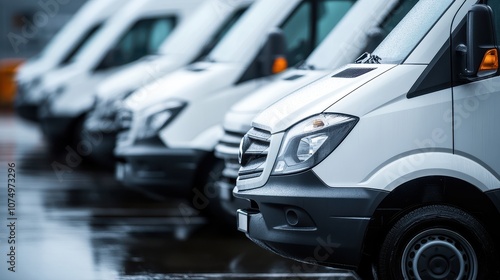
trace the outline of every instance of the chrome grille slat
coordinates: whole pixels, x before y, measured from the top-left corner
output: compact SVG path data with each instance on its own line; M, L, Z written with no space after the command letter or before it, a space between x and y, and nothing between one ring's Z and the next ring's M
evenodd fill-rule
M239 147L240 142L241 140L244 136L244 134L234 133L226 131L225 132L225 133L220 141L220 144L222 144L234 147Z
M269 148L270 144L271 133L267 131L260 129L256 128L252 128L246 135L242 141L245 141L242 144L243 153L242 158L245 158L242 161L242 166L238 172L239 179L242 180L258 177L262 174L264 170L264 166L266 162Z
M268 142L270 141L271 133L257 128L252 128L247 134L249 138L251 138L257 140Z

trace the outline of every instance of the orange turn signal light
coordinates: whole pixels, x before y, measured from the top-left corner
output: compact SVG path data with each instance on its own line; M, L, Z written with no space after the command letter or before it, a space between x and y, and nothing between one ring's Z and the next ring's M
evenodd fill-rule
M498 70L499 66L499 62L498 53L497 49L489 49L485 54L479 68L479 71L485 71Z
M272 68L272 73L275 74L282 72L288 68L288 63L286 58L280 56L275 59Z

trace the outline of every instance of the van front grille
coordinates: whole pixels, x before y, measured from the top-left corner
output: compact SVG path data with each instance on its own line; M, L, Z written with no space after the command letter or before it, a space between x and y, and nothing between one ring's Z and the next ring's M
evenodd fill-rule
M256 128L252 128L243 138L241 144L239 158L240 156L241 167L238 173L239 179L242 180L258 177L263 173L265 164L269 150L270 145L271 133L267 131L260 129Z

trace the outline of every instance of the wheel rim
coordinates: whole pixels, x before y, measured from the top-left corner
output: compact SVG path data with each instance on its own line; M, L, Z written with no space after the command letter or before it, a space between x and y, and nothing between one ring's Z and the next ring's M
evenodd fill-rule
M407 245L403 253L401 265L403 276L407 279L476 279L478 264L476 255L473 248L468 241L459 234L453 231L446 229L437 228L424 231L415 236Z

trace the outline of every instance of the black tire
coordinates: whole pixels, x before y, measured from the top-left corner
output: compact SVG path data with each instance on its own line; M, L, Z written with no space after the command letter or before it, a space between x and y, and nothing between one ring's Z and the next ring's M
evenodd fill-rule
M443 205L432 205L419 208L407 214L397 221L387 234L380 251L378 266L379 279L455 279L462 274L461 279L496 279L493 273L497 260L494 244L488 233L479 221L469 214L459 209Z

